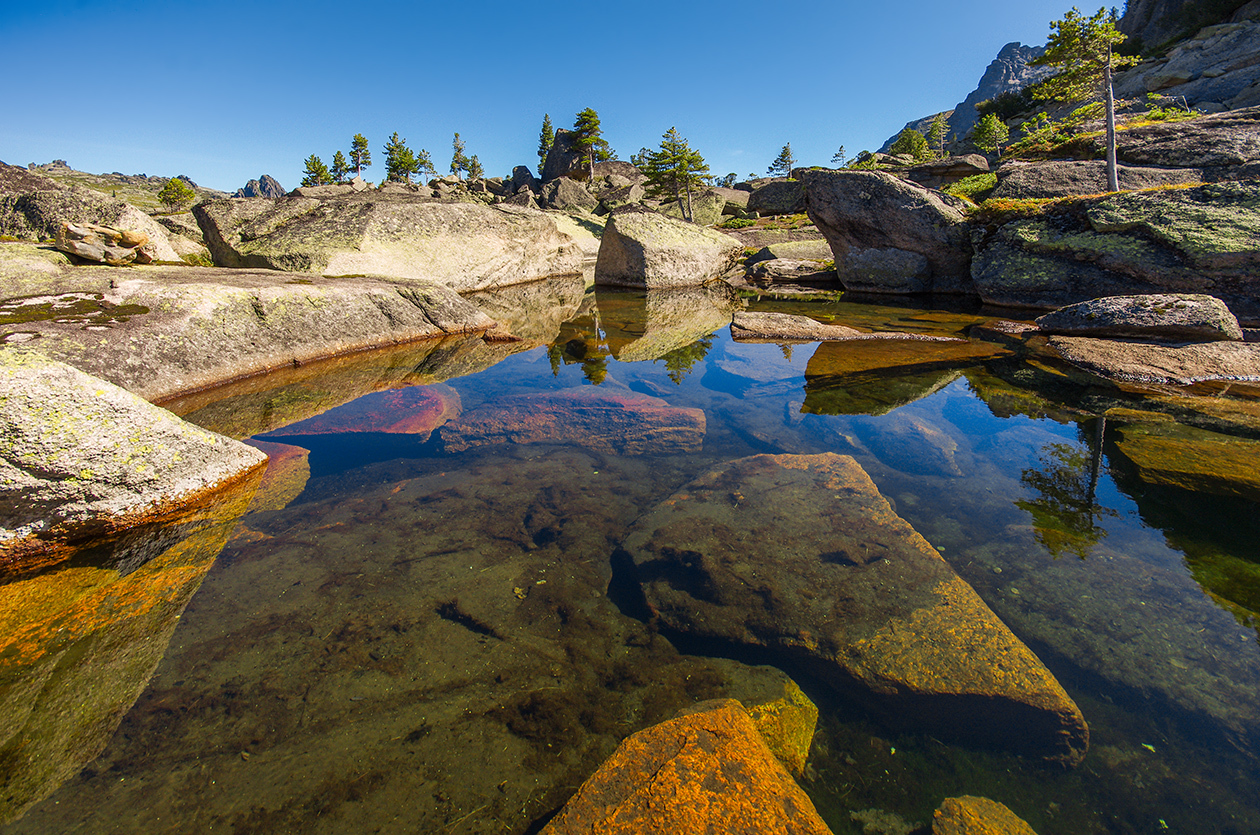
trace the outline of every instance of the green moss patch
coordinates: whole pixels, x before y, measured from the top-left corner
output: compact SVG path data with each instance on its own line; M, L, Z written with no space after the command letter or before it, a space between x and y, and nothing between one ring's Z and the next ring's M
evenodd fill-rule
M130 317L148 313L150 308L132 304L117 305L105 300L101 293L65 293L57 295L28 296L10 299L0 302L0 326L51 320L63 324L108 326L128 321Z

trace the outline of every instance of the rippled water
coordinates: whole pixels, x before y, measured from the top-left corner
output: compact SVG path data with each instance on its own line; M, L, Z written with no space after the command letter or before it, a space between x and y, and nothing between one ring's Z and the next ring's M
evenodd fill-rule
M728 695L752 704L781 696L786 670L821 707L820 726L801 782L835 832L911 832L947 795L980 794L1006 803L1041 833L1260 832L1256 747L1260 737L1260 523L1255 451L1260 448L1260 410L1248 391L1192 399L1170 392L1128 392L1044 362L1022 360L992 346L739 344L721 326L724 300L577 291L535 308L533 343L503 345L457 339L300 368L171 404L196 423L272 443L273 471L217 559L209 560L227 533L200 522L201 552L169 548L184 532L158 533L160 558L114 573L167 594L164 615L55 652L0 677L0 699L10 715L0 766L8 769L8 811L64 782L2 833L259 832L532 832L627 735L701 699ZM946 734L906 734L772 654L753 655L654 630L614 557L635 520L706 470L765 452L851 454L895 507L1057 676L1091 724L1092 749L1073 770L1014 753L952 742ZM824 302L753 302L751 307L802 313L859 327L960 336L979 314ZM598 425L582 409L588 395L659 399L641 425ZM51 763L41 771L23 764L22 745L44 745ZM83 706L108 697L116 708L85 715ZM99 573L100 553L79 560Z

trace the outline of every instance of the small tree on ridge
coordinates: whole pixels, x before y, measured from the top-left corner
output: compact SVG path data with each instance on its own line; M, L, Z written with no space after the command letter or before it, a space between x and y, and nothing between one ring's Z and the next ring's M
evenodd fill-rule
M790 178L791 172L795 163L791 148L790 143L786 143L781 150L779 154L767 170L767 174L773 176L777 174Z
M361 134L355 134L352 140L350 155L350 161L353 166L353 170L356 176L360 174L363 169L371 166L371 156L367 138Z
M304 177L300 185L304 187L323 185L331 182L331 175L327 167L317 155L312 154L305 162Z

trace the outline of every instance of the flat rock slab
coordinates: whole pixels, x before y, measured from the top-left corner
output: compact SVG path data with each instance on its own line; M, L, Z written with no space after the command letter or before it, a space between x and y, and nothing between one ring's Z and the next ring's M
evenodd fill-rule
M466 412L459 420L443 426L439 433L448 451L459 452L475 447L507 443L524 444L572 444L599 452L627 455L655 454L698 451L702 445L706 429L705 414L701 409L673 407L661 399L628 391L606 391L589 387L578 387L549 393L508 396Z
M1064 359L1082 369L1107 378L1126 382L1183 385L1213 380L1254 382L1260 380L1260 344L1229 342L1198 343L1174 346L1070 336L1051 336L1047 346Z
M1099 337L1125 337L1187 341L1243 341L1243 332L1236 318L1222 301L1210 295L1196 294L1151 294L1131 296L1109 296L1066 306L1035 320L1041 332L1068 335Z
M102 277L113 285L88 294L72 294L83 313L71 317L50 298L48 316L0 325L0 342L27 345L153 401L253 374L349 352L453 334L484 332L496 323L448 287L429 283L400 285L373 278L334 279L257 270L163 267L106 268L65 269L64 276L81 280L96 290ZM64 288L65 277L49 276L49 284ZM24 281L20 289L30 293L32 284ZM0 297L10 296L0 283Z
M1038 835L1031 827L1003 804L983 797L962 796L953 798L946 798L935 812L931 835Z
M458 392L449 386L438 384L430 386L413 386L368 394L316 416L294 423L271 432L269 437L339 434L353 432L370 432L414 435L426 441L437 428L459 415L461 407Z
M1088 748L1089 731L1078 708L1051 674L924 539L894 511L854 459L827 452L818 455L760 455L735 461L701 476L641 518L623 544L636 566L648 606L665 628L698 637L771 650L805 666L897 724L1034 753L1066 763L1078 763Z
M543 835L574 835L597 832L607 835L639 835L650 832L678 835L706 835L717 832L744 835L831 835L810 800L770 752L744 708L734 699L703 703L677 717L641 731L627 738L542 831Z
M825 324L806 316L782 313L741 311L734 314L731 329L732 337L739 341L760 340L836 341L874 339L878 340L899 339L914 341L967 344L967 340L945 337L899 332L866 332L846 326Z
M267 457L256 449L192 425L122 389L69 366L30 351L6 347L0 353L0 560L17 560L46 551L57 543L88 536L111 535L138 524L162 520L181 508L201 501L262 467Z
M1118 430L1117 450L1137 467L1140 479L1148 483L1166 485L1191 491L1243 498L1255 502L1260 502L1260 441L1236 437L1185 426L1171 423L1127 425Z

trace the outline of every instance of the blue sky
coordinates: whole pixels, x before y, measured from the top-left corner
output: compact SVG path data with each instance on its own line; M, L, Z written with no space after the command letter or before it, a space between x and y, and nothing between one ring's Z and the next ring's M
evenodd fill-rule
M298 185L305 157L315 152L327 163L357 132L367 135L376 164L365 173L373 181L383 176L381 147L394 130L445 170L456 130L490 175L507 175L515 164L536 165L537 138L544 112L563 128L586 106L598 110L606 138L624 160L675 125L717 173L762 174L787 141L801 164L827 164L840 144L850 153L876 148L908 120L951 107L968 94L1005 42L1045 43L1050 23L1068 9L1067 0L985 0L964 4L933 2L698 2L646 0L636 3L508 3L491 0L433 3L134 0L128 3L0 0L0 43L10 88L0 129L0 160L18 165L61 158L82 171L188 175L201 185L230 191L267 172L289 189Z

